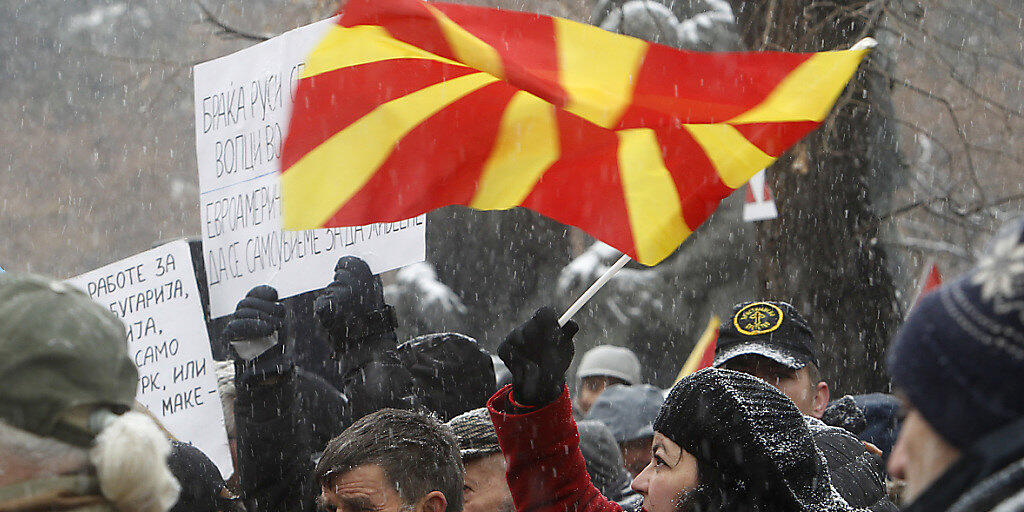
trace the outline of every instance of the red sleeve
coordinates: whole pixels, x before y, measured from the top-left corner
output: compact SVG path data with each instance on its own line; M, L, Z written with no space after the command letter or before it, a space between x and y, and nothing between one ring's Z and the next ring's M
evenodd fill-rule
M567 388L556 401L538 409L524 408L511 400L511 385L507 385L492 396L487 405L498 436L500 446L507 463L507 479L517 512L623 512L618 504L604 497L591 483L579 445L579 437L572 413Z

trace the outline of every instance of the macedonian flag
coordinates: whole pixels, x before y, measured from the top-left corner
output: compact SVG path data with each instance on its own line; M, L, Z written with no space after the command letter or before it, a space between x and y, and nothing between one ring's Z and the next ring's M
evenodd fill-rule
M488 210L522 206L581 229L645 264L654 265L666 257L713 212L721 200L774 160L824 119L867 51L855 50L805 54L770 52L705 53L678 50L555 17L417 0L349 0L339 19L309 57L297 88L281 165L285 226L289 229L348 226L404 219L450 204Z

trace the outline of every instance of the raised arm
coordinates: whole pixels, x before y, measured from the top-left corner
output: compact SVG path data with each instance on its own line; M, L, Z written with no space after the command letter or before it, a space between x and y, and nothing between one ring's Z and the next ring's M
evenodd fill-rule
M579 436L573 418L564 376L574 354L572 339L579 327L571 321L564 326L558 326L556 313L549 308L541 308L531 319L511 333L499 348L499 355L513 374L513 383L499 390L487 403L507 465L507 479L518 512L621 512L621 507L601 494L591 483L579 445Z

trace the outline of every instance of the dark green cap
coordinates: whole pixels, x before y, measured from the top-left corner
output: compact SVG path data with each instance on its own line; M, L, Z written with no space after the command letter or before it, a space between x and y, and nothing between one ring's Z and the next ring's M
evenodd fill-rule
M0 275L0 420L26 431L80 445L91 441L92 435L61 420L73 408L107 408L117 413L130 409L134 402L139 373L129 356L124 325L118 318L71 285L36 275L5 273Z

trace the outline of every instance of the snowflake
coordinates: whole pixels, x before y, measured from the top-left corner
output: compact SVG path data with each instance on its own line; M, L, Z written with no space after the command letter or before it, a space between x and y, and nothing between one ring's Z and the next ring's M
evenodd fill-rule
M1020 289L1024 282L1024 244L1018 242L1018 236L1006 236L996 241L989 252L979 260L977 270L972 279L972 283L981 287L981 295L983 300L990 302L1000 302L1007 301L1024 291Z

